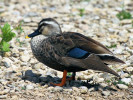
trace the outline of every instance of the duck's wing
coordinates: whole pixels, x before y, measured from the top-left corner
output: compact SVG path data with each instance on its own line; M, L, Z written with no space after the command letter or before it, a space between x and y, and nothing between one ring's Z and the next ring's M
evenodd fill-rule
M67 34L68 36L69 34L69 39L74 42L72 43L76 46L68 52L69 56L76 58L78 58L75 56L79 56L81 59L83 55L84 57L88 52L89 54L93 53L98 56L99 56L102 61L107 64L111 64L124 63L123 61L113 55L113 53L103 45L100 43L96 41L89 37L87 37L83 35L78 33L69 32L65 33L64 37L68 37Z
M92 53L99 54L112 54L112 52L103 45L100 43L89 37L87 37L81 34L72 32L68 32L65 34L69 34L71 39L72 39L72 40L76 45L77 46L84 50L85 50Z
M57 39L56 44L59 44L58 47L56 47L59 51L59 47L61 50L62 46L64 48L60 51L64 52L63 50L67 51L65 52L65 56L61 56L55 55L55 58L58 59L58 62L63 65L69 67L67 68L74 66L72 67L78 68L76 67L87 69L91 69L95 70L104 71L113 74L117 76L119 76L118 74L107 66L104 61L106 58L103 57L103 55L106 55L106 57L110 60L111 60L113 56L113 61L122 63L124 62L115 57L113 55L107 48L98 42L92 39L78 33L65 33L61 35L58 35L56 38L51 40L55 40ZM101 55L102 57L98 56ZM108 53L109 56L107 56Z

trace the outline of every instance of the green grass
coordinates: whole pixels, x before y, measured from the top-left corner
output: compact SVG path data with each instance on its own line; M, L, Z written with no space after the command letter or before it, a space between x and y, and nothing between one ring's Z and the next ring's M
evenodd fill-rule
M72 74L73 73L69 72L68 71L67 76L72 76Z
M84 16L85 12L85 9L84 8L80 8L79 10L79 14L81 17Z
M21 48L24 43L25 45L25 42L24 41L20 41L19 37L18 39L17 37L16 40L19 44L19 45Z
M23 20L21 20L19 24L19 25L14 28L18 33L20 33L24 32L23 27L22 29Z
M11 27L7 22L6 25L5 23L3 27L0 26L0 27L2 34L0 34L0 36L2 39L0 43L0 51L2 52L6 52L10 51L10 47L9 49L10 45L9 43L12 39L12 38L16 36L16 35L13 31L12 33L13 29L11 29Z
M130 19L132 19L132 17L131 13L125 10L123 10L116 15L119 20Z
M109 46L105 46L108 48L116 48L117 46L117 44L112 44Z
M128 85L127 86L129 85L124 82L120 80L117 82L116 81L112 83L115 85L120 84Z
M26 86L24 86L20 88L23 90L26 90Z

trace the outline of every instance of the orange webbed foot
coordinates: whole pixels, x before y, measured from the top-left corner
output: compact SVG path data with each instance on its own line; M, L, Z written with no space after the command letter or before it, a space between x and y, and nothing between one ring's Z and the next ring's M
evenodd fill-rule
M61 83L57 84L53 83L49 83L55 86L61 86L61 87L65 85L66 81L67 71L65 70L64 69L63 76Z

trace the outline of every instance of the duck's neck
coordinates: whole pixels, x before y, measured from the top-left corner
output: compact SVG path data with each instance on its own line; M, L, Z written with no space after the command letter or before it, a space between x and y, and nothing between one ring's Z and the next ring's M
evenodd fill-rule
M39 35L34 37L33 37L31 41L31 48L35 49L33 50L38 50L39 48L40 43L41 44L43 40L47 38L48 37L46 37L43 35Z

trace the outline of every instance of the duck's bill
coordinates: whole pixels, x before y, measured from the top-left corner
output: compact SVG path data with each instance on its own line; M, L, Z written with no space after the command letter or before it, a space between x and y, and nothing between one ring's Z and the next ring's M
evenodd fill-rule
M37 30L34 31L34 32L30 34L25 37L26 39L31 38L40 34L41 33Z
M27 39L31 37L27 36L25 38Z

